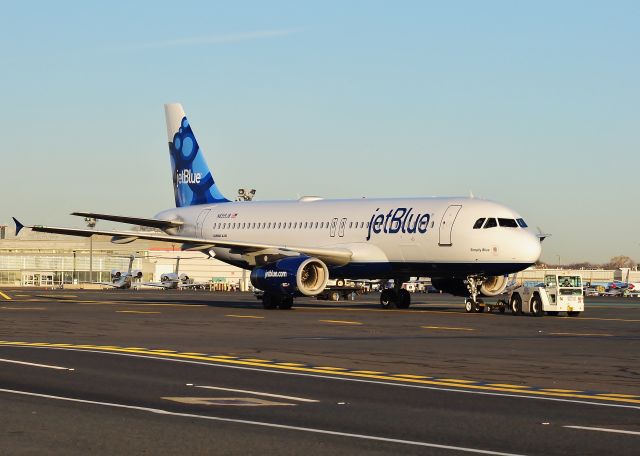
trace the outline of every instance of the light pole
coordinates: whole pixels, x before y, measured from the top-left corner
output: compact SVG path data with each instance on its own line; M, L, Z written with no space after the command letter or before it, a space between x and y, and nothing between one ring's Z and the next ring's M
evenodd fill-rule
M93 281L93 273L92 264L93 248L92 241L93 237L91 235L90 238L90 271L89 283ZM87 227L91 229L95 228L97 221L95 218L89 217L85 217L85 221L87 225Z
M560 255L556 255L558 259L558 269L561 269L560 264Z

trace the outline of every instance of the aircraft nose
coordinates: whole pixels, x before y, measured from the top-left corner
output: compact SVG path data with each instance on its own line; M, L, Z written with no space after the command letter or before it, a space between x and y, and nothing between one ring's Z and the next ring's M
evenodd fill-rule
M540 259L542 248L541 243L538 237L532 233L526 231L526 236L522 243L521 250L521 254L523 258L524 262L530 263L534 263Z

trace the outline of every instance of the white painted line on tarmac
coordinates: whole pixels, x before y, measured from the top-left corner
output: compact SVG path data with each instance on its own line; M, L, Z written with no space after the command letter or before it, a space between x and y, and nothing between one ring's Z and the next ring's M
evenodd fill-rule
M567 425L562 427L566 428L584 430L597 431L601 432L616 433L635 435L640 436L640 432L636 431L630 431L614 429L604 428L591 427L577 426L573 426Z
M248 390L235 389L220 387L209 386L199 385L193 385L194 387L199 388L231 392L242 393L261 396L292 400L302 402L316 403L319 402L318 400L282 395L260 392Z
M93 401L81 399L35 393L23 391L4 389L0 389L0 392L49 399L81 403L133 410L169 416L225 422L229 423L250 425L328 435L375 441L441 449L471 453L500 456L523 456L518 454L447 445L416 441L397 439L361 434L350 433L320 429L287 425L266 422L236 419L205 415L173 412L165 410L153 408L105 402Z
M35 367L47 368L51 369L60 370L66 370L73 371L76 369L58 366L48 365L42 364L32 363L21 361L5 359L0 359L0 362L4 362L8 363L24 365Z
M213 359L209 362L161 357L149 355L98 350L43 346L33 346L3 345L2 347L37 349L52 349L108 355L123 356L129 357L198 365L260 372L275 374L296 376L362 383L374 384L397 387L412 388L468 394L535 400L541 400L568 403L640 410L640 406L590 401L586 400L538 396L533 396L508 392L503 393L461 389L463 385L459 388L454 388L413 384L399 383L380 380L375 380L334 376L310 373L285 371L265 368L233 365L218 363Z

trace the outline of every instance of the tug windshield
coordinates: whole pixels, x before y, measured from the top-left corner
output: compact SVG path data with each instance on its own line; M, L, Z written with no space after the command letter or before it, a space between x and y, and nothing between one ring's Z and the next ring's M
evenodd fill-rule
M580 288L582 287L581 278L580 276L558 276L558 285L562 288L569 287L576 288Z

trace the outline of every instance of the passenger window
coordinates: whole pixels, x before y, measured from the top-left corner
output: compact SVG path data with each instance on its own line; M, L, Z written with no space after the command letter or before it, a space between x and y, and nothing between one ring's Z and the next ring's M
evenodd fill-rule
M497 227L497 223L495 218L488 218L485 223L483 227L485 229L490 228Z
M319 228L318 227L318 222L315 222L315 229Z
M523 228L527 228L528 226L522 218L518 218L517 221L518 225Z
M517 228L518 226L517 221L513 219L503 218L498 218L498 220L500 227L502 227Z
M475 223L473 226L473 229L480 229L482 226L485 220L485 218L479 218Z

